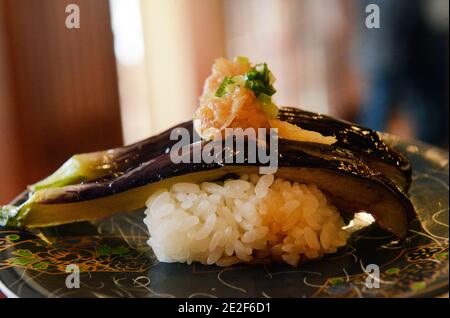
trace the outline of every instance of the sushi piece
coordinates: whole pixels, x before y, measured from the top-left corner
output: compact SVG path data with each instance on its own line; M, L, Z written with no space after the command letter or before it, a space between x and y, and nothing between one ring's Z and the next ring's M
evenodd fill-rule
M229 266L237 263L257 261L261 259L282 261L294 266L309 260L317 259L328 253L333 253L346 244L349 234L343 229L346 219L351 219L355 212L369 211L380 225L399 237L403 237L415 213L411 202L388 180L373 171L357 158L332 151L330 146L316 146L283 142L279 171L274 175L258 175L257 170L248 166L242 168L225 166L227 174L209 181L195 180L194 175L186 181L172 184L155 192L146 203L147 208L145 221L150 233L149 244L161 262L199 262L209 265ZM338 161L323 158L338 157ZM359 189L359 195L355 196L354 189Z
M146 207L145 223L148 227L150 235L149 243L159 260L167 262L198 262L223 266L260 259L283 261L296 266L304 261L319 258L346 244L349 235L344 229L345 223L357 212L363 211L371 214L378 225L400 238L405 236L410 222L415 216L414 208L404 191L408 186L408 162L385 145L374 132L337 120L290 109L279 109L272 100L274 77L265 63L252 66L246 58L238 58L233 61L219 59L213 67L212 75L207 79L193 122L185 122L182 127L198 134L203 140L183 148L188 158L194 158L197 151L208 153L217 148L213 161L174 162L169 151L176 141L171 140L169 131L136 144L108 152L81 155L44 181L32 187L27 200L19 206L3 206L0 211L0 225L36 228L97 219L120 212L130 212ZM261 174L260 168L268 163L253 159L254 153L248 148L236 149L221 138L226 128L253 129L276 128L278 133L276 157L277 170L269 174ZM275 141L255 142L257 153L265 153ZM232 146L243 137L242 143L249 141L247 136L233 136Z
M259 173L259 163L250 163L246 150L243 163L237 163L236 152L232 152L233 163L227 164L224 160L207 163L174 163L167 153L152 159L129 171L110 180L94 181L76 185L39 190L35 192L19 207L7 206L2 208L3 223L31 228L41 227L88 220L93 220L119 212L130 212L145 206L147 200L154 192L180 182L199 182L219 180L230 173L239 174ZM275 175L291 182L315 184L331 198L333 203L346 212L366 211L372 213L379 224L399 237L403 237L414 214L414 209L405 194L378 172L368 167L362 159L348 151L327 145L286 140L279 140L278 169ZM359 189L359 196L354 196L354 189ZM190 147L189 152L195 152L194 147ZM213 142L204 142L203 147Z
M414 214L414 208L406 196L386 178L371 169L359 158L344 150L338 151L332 146L284 140L279 141L279 168L274 175L259 175L259 164L228 164L224 162L193 164L176 164L171 161L169 154L164 154L112 180L36 191L22 206L12 207L9 214L2 213L8 225L35 228L88 220L94 220L120 212L131 212L147 205L147 217L145 221L149 229L150 237L149 243L160 261L199 262L224 266L261 258L267 258L284 261L293 265L334 252L339 247L345 245L348 235L343 229L345 219L350 219L355 212L366 211L373 215L378 224L399 237L403 237ZM354 189L359 189L357 197L354 193Z

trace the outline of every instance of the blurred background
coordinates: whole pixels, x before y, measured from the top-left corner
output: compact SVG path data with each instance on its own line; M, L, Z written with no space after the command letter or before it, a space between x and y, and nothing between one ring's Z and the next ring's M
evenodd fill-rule
M191 117L215 57L245 55L255 62L267 62L277 78L275 99L278 105L288 105L333 115L379 130L391 132L405 138L414 138L448 149L449 71L448 58L449 0L148 0L0 0L0 204L6 203L25 187L49 174L73 154L117 146L147 137ZM78 4L80 11L80 29L66 29L66 5ZM368 4L376 4L380 9L380 28L366 28Z

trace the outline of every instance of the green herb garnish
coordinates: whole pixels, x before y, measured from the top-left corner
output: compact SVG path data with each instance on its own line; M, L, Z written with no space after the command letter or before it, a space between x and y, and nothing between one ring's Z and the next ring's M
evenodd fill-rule
M248 89L252 90L265 111L270 118L276 118L278 114L278 108L272 101L271 96L275 94L276 91L272 84L274 83L275 79L273 75L268 68L267 63L262 63L256 65L248 72L243 76L244 86ZM228 85L242 82L242 76L233 78L226 76L221 83L215 94L216 97L223 97L227 90ZM248 59L244 57L237 57L236 60L248 63Z
M232 78L226 76L223 80L216 92L215 95L217 97L222 97L225 95L226 91L226 89L227 85L232 84L234 84L234 82L232 79Z
M260 103L267 114L269 118L276 118L278 115L278 108L272 101L271 97L276 91L272 84L276 80L268 68L266 63L262 63L254 66L245 76L245 87L252 90Z
M262 93L263 93L271 97L276 91L272 84L274 79L273 75L272 75L267 66L267 63L261 63L263 64L258 64L253 67L245 76L245 87L252 90L257 98Z
M266 63L256 65L248 72L244 75L245 87L253 91L257 99L262 93L268 96L272 96L276 91L272 84L276 80L268 68ZM229 84L233 84L236 82L230 77L226 76L221 83L215 94L216 97L223 97L226 92L226 88Z

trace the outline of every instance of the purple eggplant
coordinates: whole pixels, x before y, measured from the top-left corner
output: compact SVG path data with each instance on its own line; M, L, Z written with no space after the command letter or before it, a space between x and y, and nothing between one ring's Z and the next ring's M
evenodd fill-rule
M305 129L317 131L324 135L331 136L336 136L337 140L335 147L347 149L364 157L368 165L372 168L380 171L403 191L407 192L411 182L411 165L406 158L383 142L377 133L369 129L327 116L288 107L284 107L279 110L279 119L298 125ZM100 179L109 180L128 171L153 158L166 152L176 141L170 140L170 134L173 129L186 128L194 135L192 121L188 121L169 129L160 134L127 146L99 152L74 155L54 173L45 179L29 187L31 191L48 188L57 187Z
M136 167L110 179L92 181L81 184L39 190L31 194L27 201L17 207L8 206L1 208L0 223L15 226L42 227L101 218L119 212L130 212L143 207L149 196L159 189L168 187L176 182L197 182L217 180L229 174L250 173L258 172L259 162L251 164L246 150L244 163L227 163L224 157L210 163L173 163L168 153L164 153L145 162ZM390 180L377 170L373 169L366 164L364 159L347 149L326 145L286 140L279 140L278 155L278 169L275 175L293 181L304 183L314 183L328 195L331 200L343 213L351 214L358 211L370 212L382 227L400 237L405 235L410 221L415 217L414 208L405 194ZM232 149L227 149L222 143L220 154L227 154L235 162L236 152ZM189 156L194 151L194 145L190 145ZM201 148L212 144L203 141Z
M364 127L328 116L302 110L290 107L282 107L278 115L280 120L284 120L308 130L313 130L325 135L333 135L337 138L336 147L348 149L357 154L365 158L368 165L372 168L381 171L384 175L395 183L402 191L408 192L411 182L412 168L408 159L384 142L378 133L374 131Z
M177 140L171 141L170 136L171 132L175 129L185 128L194 134L192 121L187 121L169 129L157 135L127 146L101 151L74 155L68 160L57 170L53 174L33 185L29 186L29 191L34 191L42 189L59 187L67 185L74 184L105 177L110 179L125 173L129 170L134 168L143 162L145 162L168 151Z

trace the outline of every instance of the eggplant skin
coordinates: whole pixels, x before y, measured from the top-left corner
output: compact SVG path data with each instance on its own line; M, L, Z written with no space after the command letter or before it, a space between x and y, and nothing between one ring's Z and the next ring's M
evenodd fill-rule
M56 171L51 175L37 183L27 187L33 192L41 189L50 188L54 188L93 180L108 179L112 179L134 168L142 163L169 151L178 140L170 140L171 132L177 129L187 129L193 137L195 133L192 121L186 121L159 134L129 145L112 149L75 155L68 160ZM193 138L199 138L198 135Z
M146 162L122 175L112 179L37 191L18 209L16 215L9 219L9 224L30 227L39 227L94 219L118 212L130 212L144 206L147 199L153 192L174 183L183 181L196 182L216 180L230 173L257 173L260 165L249 163L246 150L245 155L245 163L240 164L234 163L228 164L223 161L208 163L172 163L169 153L163 154ZM389 180L378 171L372 169L359 157L348 150L326 145L286 140L279 140L278 169L276 176L303 183L313 183L328 194L335 205L345 213L353 213L359 211L371 212L380 225L397 236L402 237L406 234L409 222L415 217L414 208L408 198ZM229 155L235 157L236 153L229 148ZM189 151L193 151L192 144Z
M381 172L404 192L408 191L411 181L411 165L406 158L383 142L377 133L369 129L347 122L327 116L290 107L282 107L279 112L279 119L295 124L309 130L317 131L324 135L332 135L337 138L336 147L347 149L365 158L366 163L373 169ZM75 155L53 174L40 182L28 188L32 191L48 188L57 187L84 182L107 180L112 180L118 176L124 174L149 160L167 152L176 141L170 139L170 134L173 129L185 128L195 135L192 121L186 121L159 134L130 145L99 152Z
M299 126L304 129L313 130L317 131L324 135L333 135L337 138L336 147L348 149L360 155L365 158L368 165L372 168L380 171L404 192L408 192L411 184L412 172L412 168L411 164L407 158L384 142L376 131L345 121L328 116L307 111L292 107L281 107L278 116L280 120L283 120Z

